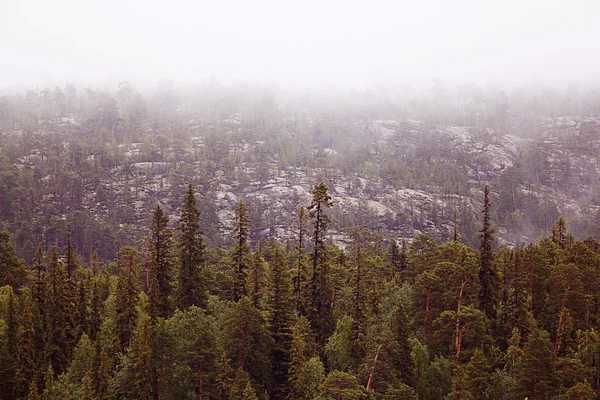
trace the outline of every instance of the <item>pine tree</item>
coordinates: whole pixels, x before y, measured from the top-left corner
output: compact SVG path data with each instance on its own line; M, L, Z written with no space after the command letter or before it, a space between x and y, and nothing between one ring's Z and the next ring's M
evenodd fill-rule
M17 347L18 381L18 392L23 398L28 391L28 385L36 379L36 370L38 361L36 347L36 335L34 321L34 316L32 310L34 304L28 291L22 294L18 339Z
M89 328L90 339L94 341L96 340L97 333L99 332L101 323L100 318L100 313L101 303L97 280L99 278L92 278L91 283L92 287L91 288L90 311Z
M283 252L279 248L275 248L272 255L272 259L270 263L269 280L268 306L269 312L269 329L274 342L274 346L271 352L271 361L274 384L272 392L272 397L276 399L284 398L287 393L287 385L289 377L290 352L292 345L292 330L293 302L290 282L287 268Z
M520 393L522 397L530 397L534 399L551 398L556 392L555 387L556 379L554 367L555 361L549 335L546 331L536 329L532 331L529 339L523 349L522 357L516 373L519 381Z
M251 386L250 378L247 372L240 367L237 371L228 397L229 400L258 400L255 390Z
M323 391L328 397L342 400L358 400L365 397L363 392L357 381L356 377L348 373L337 371L332 371L327 376L323 384Z
M46 347L46 353L51 363L55 373L59 374L65 371L68 365L73 345L72 340L73 335L72 330L73 329L71 320L74 306L71 300L72 294L64 264L59 263L57 249L53 248L47 269L48 271L48 293Z
M0 285L9 285L16 289L21 287L27 282L27 272L23 260L19 259L10 240L10 236L8 232L4 231L0 231Z
M174 262L172 239L172 232L167 226L168 220L161 207L158 205L153 215L150 242L150 258L148 261L148 271L150 287L148 288L151 316L167 318L171 312L171 305L172 285Z
M313 188L313 199L309 207L309 216L312 220L313 228L313 253L309 300L307 314L317 338L317 342L323 345L333 330L333 320L331 306L331 295L329 281L329 268L327 257L327 251L325 241L325 236L328 226L331 221L328 215L325 213L326 209L332 206L331 196L327 192L327 187L323 182Z
M152 380L154 376L154 370L152 364L152 328L151 319L147 311L148 307L148 300L145 294L141 293L139 297L138 304L136 312L137 316L132 341L133 376L137 396L136 398L142 400L149 400L153 399L153 391Z
M318 351L313 334L310 328L310 324L307 318L301 315L292 329L292 339L290 355L289 378L290 385L293 390L298 387L297 382L300 378L304 364L317 355ZM293 392L290 397L294 399L299 398L299 392Z
M183 199L183 204L181 212L178 240L179 260L180 267L178 277L178 283L176 297L176 305L179 309L183 310L193 305L202 308L206 307L207 299L207 290L204 273L204 265L206 260L204 239L200 223L200 212L197 207L195 193L191 184L188 184L188 190Z
M37 384L35 379L33 379L29 384L27 395L27 400L40 400Z
M247 297L243 297L238 303L234 304L230 310L224 316L224 333L223 344L228 358L238 366L248 372L255 383L261 383L266 384L270 379L270 362L269 358L273 345L273 341L259 311L253 307L251 302Z
M246 292L251 300L254 307L261 309L262 305L262 300L264 295L267 278L266 264L261 254L261 251L256 251L253 255L247 277L246 288L247 286Z
M296 268L294 280L294 286L295 308L297 313L303 314L304 310L304 304L303 288L305 288L305 271L305 239L307 222L307 218L304 206L301 206L298 216L298 236L296 262Z
M0 310L0 393L7 399L14 399L18 388L18 377L17 375L18 361L14 355L17 355L18 327L18 313L16 301L16 297L11 286L5 286L3 292L5 293L5 302Z
M32 287L34 298L37 304L40 311L42 311L46 294L46 284L47 286L46 277L46 269L43 260L42 246L39 245L34 259L35 261L33 271L33 282Z
M480 265L479 278L481 287L480 300L480 308L491 321L495 320L496 313L495 306L496 299L497 275L493 263L493 251L494 231L492 227L491 216L491 210L489 196L490 191L487 184L484 189L483 227L480 231L480 237L481 241L480 248Z
M390 322L391 334L392 341L387 355L391 357L392 365L397 375L397 379L408 385L414 385L414 367L411 355L411 348L409 342L409 331L408 320L402 306L399 304Z
M139 291L137 277L138 273L137 264L137 253L135 249L127 246L120 250L118 257L122 258L125 265L121 270L118 278L116 296L117 327L119 338L120 348L124 349L130 346L133 330L133 326L136 319L136 306Z
M567 232L565 220L561 216L552 227L552 241L558 245L562 249L566 248L567 240Z
M465 379L464 383L469 393L476 399L485 398L485 391L490 385L490 376L489 372L490 366L483 352L478 347L474 353L466 367L465 372Z
M78 336L84 333L89 334L89 322L88 299L87 292L86 281L82 279L78 284L78 299L76 305L74 320L75 326L78 332Z
M251 249L248 242L249 238L250 221L247 207L240 198L236 211L236 223L234 235L235 239L235 244L233 250L232 258L234 270L233 283L233 301L238 301L247 294L246 289L246 280L247 270L250 264L250 259Z

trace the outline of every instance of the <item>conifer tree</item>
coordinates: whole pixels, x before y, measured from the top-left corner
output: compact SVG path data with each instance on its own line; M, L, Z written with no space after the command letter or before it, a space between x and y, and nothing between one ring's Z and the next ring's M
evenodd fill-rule
M152 380L154 376L154 370L152 364L152 326L150 317L147 311L148 307L148 299L144 293L140 293L136 313L137 314L135 327L133 332L132 345L133 375L137 399L144 400L149 400L153 399L153 391Z
M36 379L36 370L38 361L36 347L36 335L34 321L34 317L32 309L34 304L30 294L27 290L22 295L18 339L17 347L18 377L18 392L22 398L29 390L28 386Z
M269 274L269 291L268 295L269 325L270 332L274 342L274 346L271 352L271 361L274 384L272 392L272 397L276 399L280 398L284 398L287 393L287 385L289 377L290 351L292 346L292 330L293 302L290 281L284 255L281 249L275 248L272 255L272 259L269 265L270 269Z
M43 256L42 247L43 246L39 245L36 252L33 270L33 285L32 283L33 296L36 303L42 314L43 306L46 293L46 269L43 260Z
M296 268L294 280L294 292L296 312L302 314L304 310L303 303L304 299L303 292L303 288L305 288L305 238L307 226L307 215L303 205L300 209L298 216L298 236L296 262Z
M552 227L552 241L558 245L563 250L566 246L568 237L567 236L566 222L561 216Z
M135 249L127 246L120 250L118 257L122 258L124 263L124 268L121 269L117 284L116 299L117 327L119 338L120 348L124 349L130 346L134 324L136 319L136 306L139 291L137 277L138 273L137 264L137 253Z
M88 300L88 296L86 284L86 280L83 279L78 282L78 293L75 312L74 319L75 328L77 329L77 337L84 333L89 334L89 319Z
M171 312L171 302L174 261L172 241L172 232L167 226L168 220L161 207L157 206L152 218L152 222L150 242L150 258L148 261L148 271L150 287L148 289L150 304L151 316L167 318Z
M40 400L40 398L36 380L34 378L29 384L28 390L27 393L27 400Z
M101 323L100 318L101 320L100 313L101 303L97 280L99 278L91 278L91 291L90 308L89 329L90 339L94 341L96 340L97 333L99 332Z
M530 397L534 399L551 398L555 393L555 387L556 379L554 367L555 361L549 335L546 331L535 329L531 334L523 349L523 353L520 364L518 366L517 375L519 383L520 393L522 397Z
M243 297L238 303L234 304L224 317L224 346L228 358L237 366L243 369L249 373L254 383L266 385L270 377L270 362L269 358L273 345L273 341L259 311L253 307L251 302L247 297Z
M4 231L0 231L0 285L9 285L16 289L20 288L26 283L27 277L27 272L23 260L19 259L10 240L10 236L8 232Z
M497 275L493 263L493 251L494 231L492 227L491 214L491 209L489 195L490 193L489 186L486 185L484 189L483 227L480 231L480 237L481 241L480 248L480 265L479 278L481 287L480 300L480 308L491 321L495 320L496 312L495 307L496 299Z
M17 393L18 385L18 377L17 375L18 361L14 355L17 355L18 327L18 313L16 297L11 286L4 286L2 291L4 296L4 301L0 310L0 393L8 399L13 399Z
M258 400L258 398L255 391L251 385L250 378L247 372L240 367L237 371L228 397L229 400Z
M47 269L48 269L48 283L47 330L46 353L53 367L54 373L59 374L65 371L68 365L73 345L72 340L73 335L72 326L73 305L71 301L71 292L67 275L64 265L59 262L56 248L53 248Z
M179 309L183 310L193 305L202 308L206 307L207 297L207 291L204 267L206 255L203 233L200 224L200 212L197 207L197 201L193 187L190 182L188 186L188 190L183 199L183 205L181 211L177 244L179 253L179 266L178 283L176 297L176 305Z
M265 287L267 283L267 278L266 263L262 256L261 251L256 251L252 256L252 261L246 279L246 291L254 307L261 309L262 307L262 301L265 293Z
M393 368L397 375L397 379L408 385L414 385L414 368L409 341L409 331L408 320L401 304L399 304L390 322L391 334L392 341L389 348L388 354L391 358Z
M247 294L246 287L247 270L250 264L250 259L251 249L248 242L249 238L250 221L247 208L241 198L235 210L236 214L236 224L234 234L235 240L235 244L233 249L232 258L234 270L233 283L233 301L238 301Z
M312 202L309 206L309 216L312 220L313 230L313 251L309 301L307 313L309 319L313 330L316 334L317 342L323 345L329 335L333 330L333 322L331 306L331 289L329 283L329 269L325 239L328 226L331 221L325 210L333 205L331 198L327 191L327 187L323 182L314 187L312 192L313 196Z
M317 356L318 352L317 346L315 342L314 336L310 328L310 324L307 318L303 316L300 316L293 327L292 334L292 339L290 355L289 378L289 382L292 389L299 387L296 383L300 378L304 364L313 357ZM299 392L290 393L291 398L299 398Z

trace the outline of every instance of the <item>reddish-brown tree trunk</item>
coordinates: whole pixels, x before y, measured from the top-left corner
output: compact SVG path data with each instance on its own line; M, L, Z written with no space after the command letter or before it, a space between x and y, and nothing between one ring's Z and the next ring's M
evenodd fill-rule
M378 357L379 352L383 345L384 344L382 344L378 346L370 372L368 381L366 386L366 390L369 391L371 390L371 386L374 372L375 367Z
M424 341L427 342L428 340L428 324L430 317L430 309L431 291L428 287L426 290L427 295L426 298L425 310L424 325Z

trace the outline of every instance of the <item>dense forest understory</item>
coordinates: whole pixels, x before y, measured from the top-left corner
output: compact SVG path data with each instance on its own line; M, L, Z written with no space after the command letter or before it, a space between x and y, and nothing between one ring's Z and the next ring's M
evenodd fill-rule
M429 96L405 95L385 90L283 94L277 87L246 84L223 86L215 82L183 88L162 80L155 91L142 95L129 82L121 82L116 93L73 85L0 97L0 393L0 399L262 399L597 399L600 391L600 235L600 96L571 87L564 93L541 87L520 88L508 93L492 88L434 86Z

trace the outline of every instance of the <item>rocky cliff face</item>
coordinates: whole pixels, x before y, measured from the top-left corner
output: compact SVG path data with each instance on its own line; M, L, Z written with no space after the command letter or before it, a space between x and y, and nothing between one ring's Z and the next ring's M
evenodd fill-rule
M581 221L596 215L600 204L598 185L600 173L600 120L575 118L543 119L541 137L530 138L464 126L428 126L413 120L370 120L342 126L327 141L318 136L298 137L288 131L256 135L245 134L238 116L219 120L219 134L205 134L208 122L196 119L189 120L187 140L165 140L159 145L147 142L113 145L112 163L102 162L109 156L89 150L84 161L88 168L69 172L81 183L81 201L77 208L98 220L109 219L135 233L131 237L141 237L146 227L147 217L157 202L163 204L175 224L181 197L188 181L194 182L200 198L209 235L228 237L234 220L233 207L241 197L248 203L253 221L253 238L273 236L283 240L293 237L298 207L310 204L312 186L322 180L327 183L334 200L332 239L342 246L346 239L343 228L355 225L365 226L391 239L413 238L421 232L443 241L456 229L464 240L473 244L476 240L484 183L492 184L500 244L516 244L533 240L551 225L558 212L573 221L578 234L584 235L589 227ZM42 177L44 202L54 203L58 201L53 188L58 178L56 172L49 168L48 148L34 146L15 163L19 169L45 166L46 176ZM75 120L61 121L62 132L86 132ZM72 133L55 146L61 147L64 154L72 154ZM59 215L72 211L73 203L66 202L54 212ZM547 206L544 223L539 222L541 209Z

